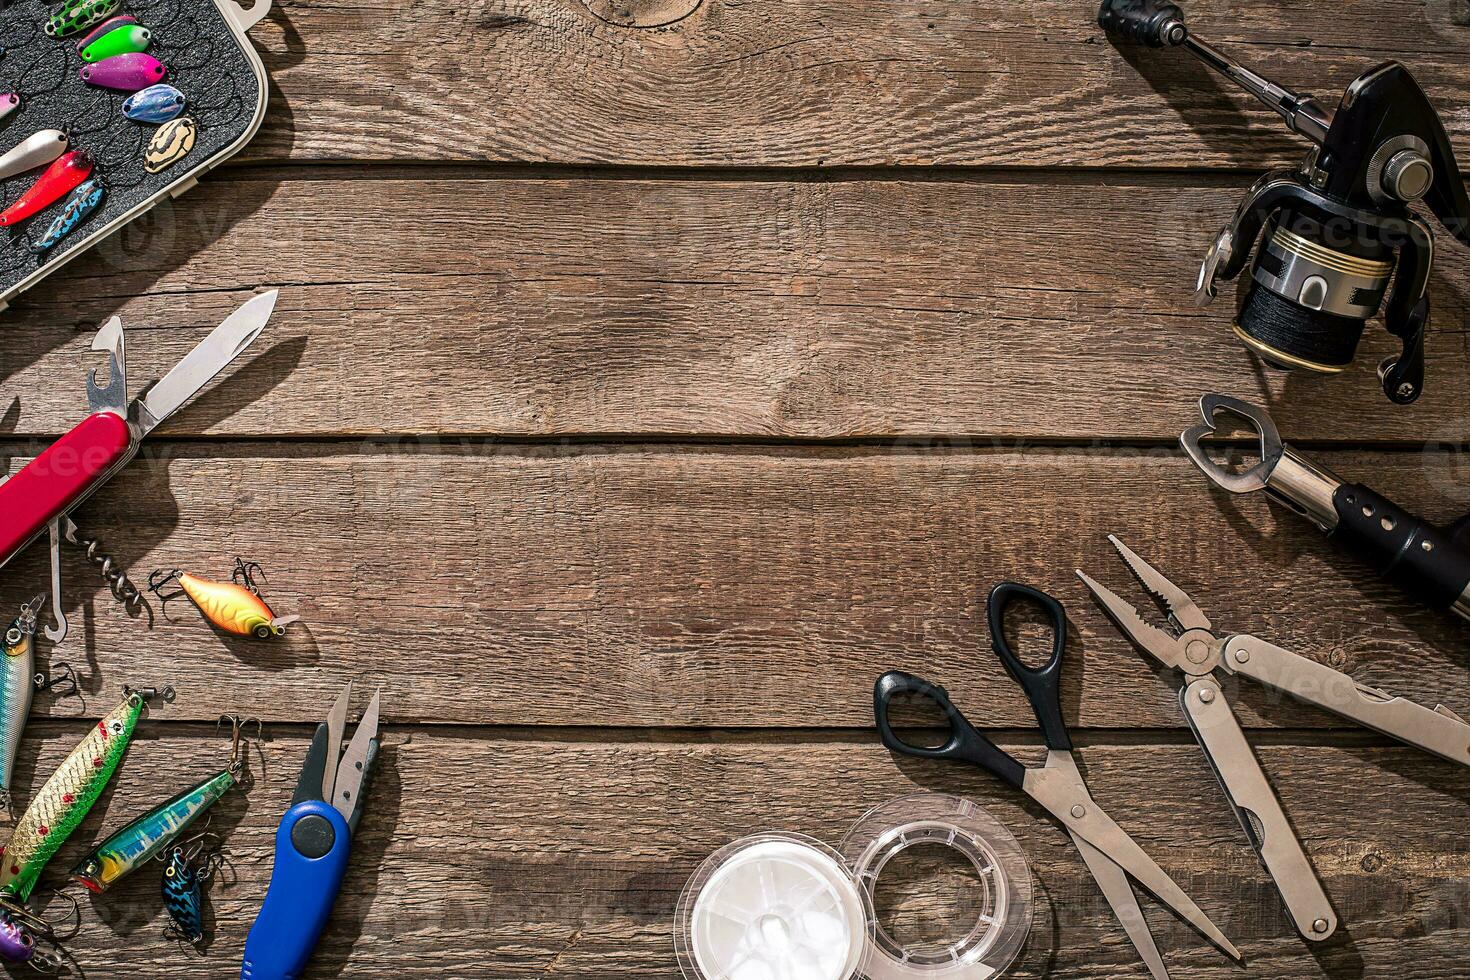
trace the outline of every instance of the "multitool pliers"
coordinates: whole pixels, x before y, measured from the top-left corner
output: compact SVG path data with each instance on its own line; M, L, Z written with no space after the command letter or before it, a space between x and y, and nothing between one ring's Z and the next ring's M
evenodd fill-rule
M1430 708L1358 683L1345 674L1248 634L1219 633L1191 597L1112 535L1109 539L1141 583L1166 608L1173 632L1148 624L1136 608L1080 570L1076 573L1118 627L1139 649L1186 676L1180 699L1185 716L1260 859L1274 881L1297 929L1310 941L1328 939L1337 927L1337 916L1235 716L1217 677L1240 675L1450 761L1470 767L1470 724L1444 706Z

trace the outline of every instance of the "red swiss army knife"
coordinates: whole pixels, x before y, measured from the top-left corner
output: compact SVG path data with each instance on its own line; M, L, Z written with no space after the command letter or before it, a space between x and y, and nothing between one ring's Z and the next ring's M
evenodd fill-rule
M68 626L61 604L60 540L64 532L74 540L75 530L69 514L136 455L142 439L198 392L257 339L270 317L278 295L275 290L256 296L231 314L157 383L147 387L139 397L128 399L124 334L120 318L114 317L100 329L91 347L109 355L108 384L99 386L95 370L88 377L88 395L91 414L10 478L0 480L0 568L9 562L44 532L50 533L51 595L56 627L46 626L45 633L55 643L65 638Z

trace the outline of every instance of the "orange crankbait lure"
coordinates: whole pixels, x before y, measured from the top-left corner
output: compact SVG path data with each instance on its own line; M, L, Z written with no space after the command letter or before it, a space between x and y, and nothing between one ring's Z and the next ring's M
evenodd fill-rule
M166 608L167 601L186 595L209 622L221 630L235 635L266 639L284 634L286 626L299 620L299 616L277 617L260 596L256 578L265 578L259 564L238 558L229 583L216 582L194 576L176 569L167 572L155 571L149 578L149 588ZM179 588L165 596L162 590L172 582Z

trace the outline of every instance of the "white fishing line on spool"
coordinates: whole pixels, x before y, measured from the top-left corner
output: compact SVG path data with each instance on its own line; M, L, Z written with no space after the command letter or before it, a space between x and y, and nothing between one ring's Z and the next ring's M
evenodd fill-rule
M680 969L688 980L990 980L1001 975L1019 954L1030 932L1033 895L1029 869L1018 843L1000 823L971 801L943 794L919 794L891 801L870 811L847 833L839 853L816 839L790 833L763 833L738 840L711 855L690 878L676 907L675 946ZM885 867L902 852L918 844L939 844L957 850L973 867L981 890L980 915L965 937L956 942L906 948L882 928L873 911L873 890Z
M711 855L691 879L680 898L676 915L676 947L682 971L692 980L847 980L858 975L869 952L873 921L866 898L836 852L821 842L798 835L771 833L741 839Z

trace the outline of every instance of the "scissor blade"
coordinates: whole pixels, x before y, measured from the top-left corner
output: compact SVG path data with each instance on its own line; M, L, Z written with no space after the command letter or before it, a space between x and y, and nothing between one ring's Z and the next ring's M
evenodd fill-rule
M1121 542L1115 535L1109 535L1108 539L1115 547L1143 586L1163 602L1175 624L1182 630L1200 629L1212 630L1212 623L1201 611L1191 597L1164 576L1160 572Z
M1169 975L1125 871L1076 833L1071 832L1072 839L1117 918L1140 955L1154 980L1169 980Z
M322 775L322 794L320 799L327 802L334 802L334 791L348 709L349 709L352 687L350 679L326 718L328 748Z
M380 700L380 691L375 693L369 705L358 724L351 741L343 753L340 765L336 773L335 794L332 804L350 824L355 824L355 814L360 804L360 794L369 771L377 735Z
M1167 906L1228 955L1237 960L1242 958L1239 951L1175 882L1094 801L1082 819L1064 820L1069 830L1080 834L1115 864L1119 866L1160 902Z
M273 290L251 299L231 314L188 354L140 400L142 411L139 424L145 434L172 414L217 375L252 343L264 328L272 313L279 291Z
M1183 652L1178 641L1173 637L1143 620L1137 609L1079 569L1075 572L1122 632L1136 645L1166 666L1179 669Z

